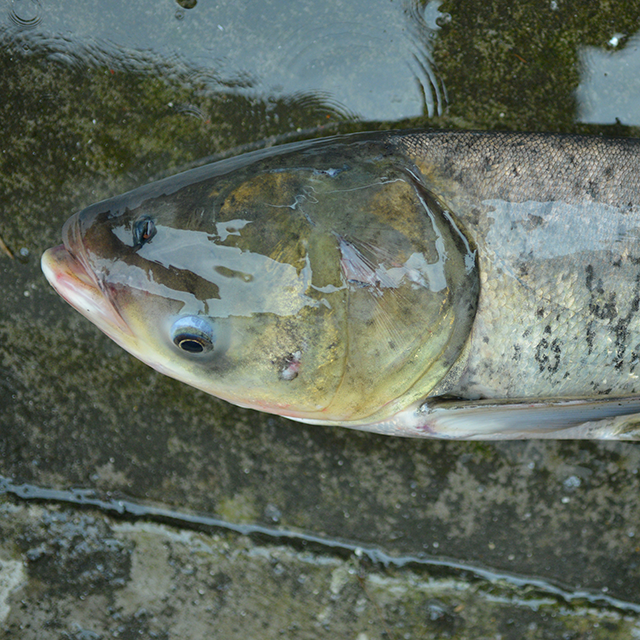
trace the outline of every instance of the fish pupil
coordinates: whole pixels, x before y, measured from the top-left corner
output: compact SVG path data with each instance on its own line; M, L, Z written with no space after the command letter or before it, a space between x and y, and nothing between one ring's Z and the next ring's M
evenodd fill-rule
M204 351L205 347L204 341L193 336L187 336L183 335L181 336L177 336L174 340L175 344L181 349L188 352L193 353L201 353Z

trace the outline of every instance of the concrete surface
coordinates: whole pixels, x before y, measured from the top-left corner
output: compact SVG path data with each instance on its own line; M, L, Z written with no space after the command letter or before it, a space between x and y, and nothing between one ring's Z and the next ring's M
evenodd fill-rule
M0 254L0 638L320 638L445 638L560 639L640 638L640 448L634 443L566 442L456 443L401 440L331 428L306 426L238 409L157 374L121 351L56 296L39 272L39 253L59 241L61 224L74 210L210 156L261 140L395 126L534 129L638 135L624 123L599 127L578 123L574 91L580 81L579 47L606 46L613 32L632 33L639 27L639 3L632 2L612 13L608 3L557 2L555 10L532 2L440 4L442 29L423 46L424 60L431 60L450 97L450 109L397 123L352 121L340 104L340 82L332 94L269 95L263 82L254 93L200 82L207 69L173 58L87 40L72 48L73 33L46 32L46 17L36 26L19 26L8 11L0 23L0 237L14 258ZM429 17L417 3L396 4L414 31ZM85 4L84 20L102 19L98 5ZM215 9L201 0L193 11Z

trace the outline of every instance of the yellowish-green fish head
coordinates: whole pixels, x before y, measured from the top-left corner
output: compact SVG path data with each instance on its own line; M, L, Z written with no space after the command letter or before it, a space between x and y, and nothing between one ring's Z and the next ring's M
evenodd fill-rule
M385 420L429 394L451 367L463 348L473 322L479 290L475 250L450 214L431 197L410 165L387 153L380 142L356 139L349 142L332 141L255 154L195 170L92 206L70 218L63 228L63 245L47 251L41 260L45 274L58 293L122 347L157 370L231 402L300 420L332 424L359 425Z

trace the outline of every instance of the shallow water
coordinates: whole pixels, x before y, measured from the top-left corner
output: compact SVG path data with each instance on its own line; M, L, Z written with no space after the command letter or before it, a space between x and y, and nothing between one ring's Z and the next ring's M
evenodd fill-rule
M60 2L12 0L0 12L0 236L7 250L0 253L0 494L0 564L16 571L0 574L0 637L16 637L20 624L31 619L33 637L45 638L53 621L70 637L105 637L120 625L131 634L144 616L116 620L118 598L140 578L141 554L100 580L95 577L119 549L103 541L128 535L125 523L167 522L174 530L202 530L207 545L224 544L227 556L246 558L241 571L256 571L249 587L229 563L223 582L175 584L186 600L170 615L148 595L139 606L155 617L155 637L190 637L177 627L188 600L243 587L241 605L272 638L291 626L291 637L411 638L634 637L639 634L640 508L638 502L640 449L633 443L567 442L458 443L408 441L326 427L305 426L235 408L159 375L125 354L56 296L39 272L39 254L59 241L61 225L73 211L199 161L274 142L349 131L414 127L530 130L638 135L640 105L637 75L640 2L620 3L612 15L610 3L548 2L276 2L183 2ZM221 637L244 637L241 627L219 626L233 604L214 597L211 614L187 613ZM304 574L315 587L284 589L275 544L287 549L292 585ZM82 597L94 612L84 620L64 612ZM64 594L64 606L44 609L57 590ZM325 582L319 567L336 563ZM77 546L77 555L68 555L68 540ZM312 603L327 596L317 612Z

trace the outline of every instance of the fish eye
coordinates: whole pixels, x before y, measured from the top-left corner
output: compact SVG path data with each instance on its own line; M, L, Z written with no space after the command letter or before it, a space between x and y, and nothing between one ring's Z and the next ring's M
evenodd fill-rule
M210 351L214 349L215 333L214 328L211 322L206 319L199 316L186 316L179 319L173 324L172 331L172 339L175 345L183 351L193 354L197 354Z
M133 229L133 237L134 247L139 248L152 239L156 233L156 228L152 219L148 217L144 217L135 222Z

